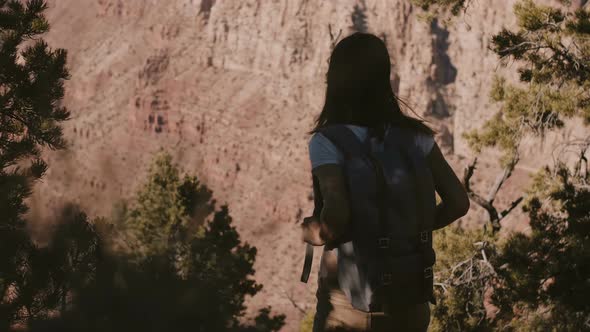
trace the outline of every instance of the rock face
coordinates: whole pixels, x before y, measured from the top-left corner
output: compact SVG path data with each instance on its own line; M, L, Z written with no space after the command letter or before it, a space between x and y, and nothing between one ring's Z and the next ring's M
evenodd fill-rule
M323 103L325 73L333 37L342 37L356 30L372 32L386 40L392 59L392 80L397 91L417 112L428 118L439 133L437 139L459 170L466 163L459 158L471 156L461 133L483 123L497 109L488 100L488 88L494 74L504 72L488 48L490 34L515 23L510 8L515 0L474 1L467 14L447 30L438 22L428 24L418 19L420 11L406 0L350 0L328 1L290 0L271 1L253 0L96 1L52 0L48 16L52 28L47 38L49 45L68 49L71 80L66 83L65 104L74 115L65 126L65 133L71 144L67 151L47 153L49 172L32 197L35 215L44 216L60 201L78 201L91 216L108 215L115 199L128 197L135 191L155 151L165 147L185 170L196 174L213 189L219 202L226 202L243 238L259 248L256 279L264 284L264 290L250 301L250 310L269 304L288 315L286 331L295 331L303 314L292 303L306 310L314 308L315 276L307 286L298 281L303 256L297 223L312 209L310 167L307 155L308 132ZM482 187L489 180L484 175Z

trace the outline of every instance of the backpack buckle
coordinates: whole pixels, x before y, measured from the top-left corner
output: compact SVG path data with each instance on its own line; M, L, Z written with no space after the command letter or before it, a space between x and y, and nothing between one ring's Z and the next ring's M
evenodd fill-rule
M391 273L383 273L381 276L381 280L383 285L387 285L391 284L392 278L392 277Z
M420 235L420 240L423 244L424 243L428 242L429 238L429 233L427 232L421 232Z
M378 247L382 249L386 249L389 248L390 243L390 239L386 237L383 237L378 239Z
M433 271L432 267L428 267L424 269L424 279L433 277Z

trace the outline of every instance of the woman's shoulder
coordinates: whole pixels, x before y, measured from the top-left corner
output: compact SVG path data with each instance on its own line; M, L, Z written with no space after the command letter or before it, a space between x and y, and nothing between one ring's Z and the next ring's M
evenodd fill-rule
M314 132L310 137L308 140L308 146L310 149L315 147L324 145L325 144L330 141L323 135L319 132Z
M308 142L309 146L319 144L319 145L326 144L333 145L331 141L319 131L313 133L310 138ZM368 131L368 127L359 125L351 124L337 124L333 126L343 126L348 128L354 133L362 140L366 135Z
M308 144L309 155L312 166L314 168L320 165L330 163L338 163L341 161L341 157L340 153L334 144L322 134L317 132L310 137Z
M417 146L421 149L424 154L424 155L428 155L432 149L434 145L435 142L434 135L420 130L417 130L415 136L415 141Z
M337 154L338 150L336 146L332 143L332 141L325 136L319 132L314 132L311 136L308 142L308 147L310 155L327 154Z
M387 130L400 130L404 131L409 132L412 137L413 135L413 140L415 145L422 151L425 156L429 154L433 147L435 142L434 135L424 130L418 128L397 126L388 126Z

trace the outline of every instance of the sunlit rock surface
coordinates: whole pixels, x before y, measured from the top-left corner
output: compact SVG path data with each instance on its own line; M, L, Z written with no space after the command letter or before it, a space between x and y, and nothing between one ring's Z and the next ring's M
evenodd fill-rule
M79 202L91 216L108 216L114 200L129 197L141 182L154 153L164 147L185 170L196 174L212 189L220 203L227 202L236 225L245 240L259 248L256 266L256 280L264 284L263 291L249 301L249 313L266 304L288 315L285 331L296 331L303 315L299 309L312 310L315 304L317 258L309 285L298 282L303 255L297 223L312 210L310 167L307 154L308 132L323 103L325 76L332 38L342 37L354 31L369 31L383 38L389 47L393 65L391 80L396 91L438 131L437 140L459 173L473 156L461 134L480 125L498 108L489 102L488 93L494 74L506 74L514 80L515 64L506 69L499 66L497 58L488 48L491 34L516 23L511 11L514 0L473 1L467 13L446 29L439 21L429 24L417 18L422 11L403 0L331 1L285 0L278 1L208 0L139 1L107 0L51 0L48 18L52 27L47 39L52 47L67 48L71 80L67 82L64 103L72 112L72 120L65 125L65 134L71 145L67 151L46 153L51 168L32 196L32 230L40 236L44 235L44 220L61 201ZM528 181L527 173L547 162L556 138L575 136L575 131L549 136L540 148L537 142L527 143L522 167L515 171L496 203L501 206L519 194L511 189ZM475 188L483 191L497 175L496 152L480 156L481 165L473 179ZM516 211L502 223L523 230L523 216ZM478 223L481 211L474 207L464 222Z

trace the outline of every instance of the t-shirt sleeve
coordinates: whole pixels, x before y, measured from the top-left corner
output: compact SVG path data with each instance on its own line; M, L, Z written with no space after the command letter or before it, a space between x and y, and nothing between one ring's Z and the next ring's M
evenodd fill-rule
M416 136L416 143L420 149L421 149L424 154L424 156L428 156L434 145L435 141L433 135L432 135L425 133L418 133Z
M326 164L340 164L343 158L340 152L332 142L320 133L315 133L311 138L308 145L310 162L311 162L311 167L312 169L321 165Z

